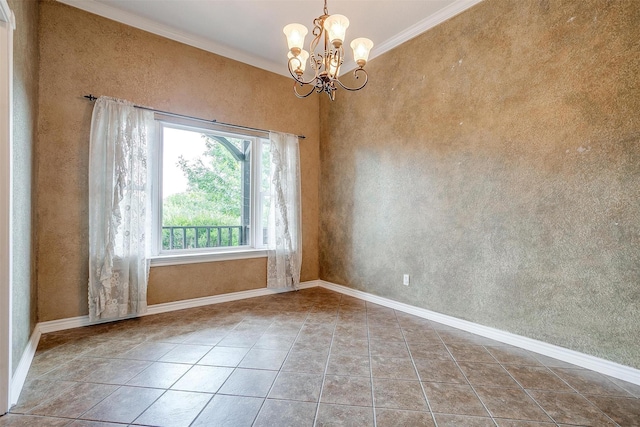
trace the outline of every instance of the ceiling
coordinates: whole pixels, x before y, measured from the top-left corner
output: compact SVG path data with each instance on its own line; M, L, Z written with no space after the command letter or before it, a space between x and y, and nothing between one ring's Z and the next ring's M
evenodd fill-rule
M64 3L113 20L138 28L282 75L289 75L287 69L287 45L282 29L288 23L296 22L305 25L311 34L313 20L323 13L323 0L87 0L57 0ZM357 37L366 37L374 41L374 46L370 59L383 53L476 4L483 0L328 0L329 14L344 14L350 21L346 44ZM356 68L347 49L347 62L342 66L343 71ZM310 43L310 33L305 41L305 47Z

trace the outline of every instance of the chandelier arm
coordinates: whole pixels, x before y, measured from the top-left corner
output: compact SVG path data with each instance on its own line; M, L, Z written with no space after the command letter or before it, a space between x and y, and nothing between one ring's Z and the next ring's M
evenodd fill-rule
M301 87L304 85L308 85L311 83L304 83L304 84L297 81L295 82L294 83L293 88L295 95L299 98L305 98L309 96L316 91L316 86L312 85L311 89L308 93L304 94L300 94L297 89L298 83Z
M342 47L342 45L340 48L335 50L334 54L332 59L335 60L336 66L334 76L333 78L337 80L339 75L340 69L344 61L343 57L344 55L344 51Z
M320 24L316 23L313 31L314 37L310 44L310 52L314 53L316 49L320 39L322 35L322 28L318 25Z
M322 35L321 27L318 27L316 22L316 26L313 32L317 36L310 42L310 56L309 58L310 64L314 71L315 78L317 78L323 63L323 57L316 53L316 49ZM317 30L320 30L320 33L316 34L316 29Z
M368 73L362 68L358 68L354 70L354 75L356 79L359 79L358 73L360 72L364 73L364 76L365 80L360 86L356 87L349 87L344 84L337 78L333 80L338 83L343 89L350 91L357 91L365 87L368 81Z
M316 76L317 77L322 67L324 59L318 54L314 53L309 59L312 70L313 69Z
M306 81L297 75L293 69L291 65L292 60L296 60L296 58L294 57L289 59L288 64L288 69L291 75L297 83L298 83L302 86L303 85L307 85L314 84L314 83L317 78L317 76L312 77L310 80ZM295 87L295 82L294 85Z

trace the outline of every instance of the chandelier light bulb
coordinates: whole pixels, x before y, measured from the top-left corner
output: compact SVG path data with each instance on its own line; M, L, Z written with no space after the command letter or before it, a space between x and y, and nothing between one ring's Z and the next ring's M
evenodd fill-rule
M369 39L365 38L357 38L352 41L350 45L353 50L354 59L360 68L364 67L368 59L371 50L373 46L373 42Z
M304 44L304 40L308 32L307 28L301 24L294 23L286 25L283 29L283 32L286 36L289 49L291 53L295 56L299 54L302 49Z
M324 24L324 28L328 33L329 41L333 44L335 48L340 48L344 41L346 35L346 31L349 25L349 21L348 18L342 15L336 14L337 15L332 15L325 19Z

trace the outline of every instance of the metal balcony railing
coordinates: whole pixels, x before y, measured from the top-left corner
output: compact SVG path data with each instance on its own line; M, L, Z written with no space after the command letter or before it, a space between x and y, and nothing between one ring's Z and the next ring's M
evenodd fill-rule
M162 250L207 248L218 247L243 246L247 244L248 226L168 226L162 228Z

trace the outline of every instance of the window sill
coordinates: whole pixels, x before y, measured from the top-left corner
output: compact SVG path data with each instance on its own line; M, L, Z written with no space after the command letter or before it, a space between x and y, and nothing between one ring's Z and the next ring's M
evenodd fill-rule
M244 249L240 250L219 252L196 253L161 255L153 256L149 258L151 267L178 265L187 264L234 260L257 258L267 257L267 249Z

